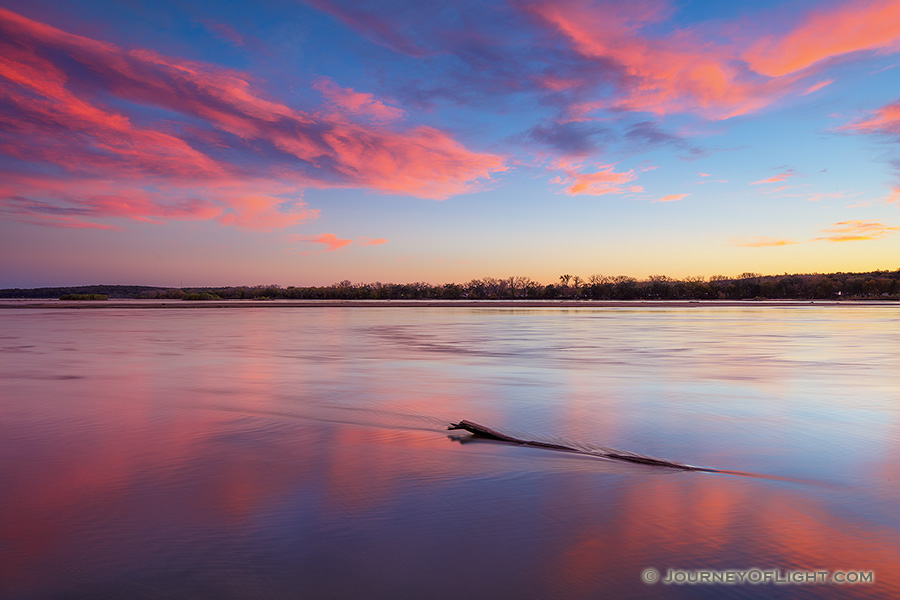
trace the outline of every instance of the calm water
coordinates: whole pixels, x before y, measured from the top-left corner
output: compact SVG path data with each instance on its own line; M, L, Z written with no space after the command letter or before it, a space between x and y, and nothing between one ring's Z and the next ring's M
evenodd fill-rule
M323 308L0 310L0 597L21 599L116 598L650 598L898 597L900 588L900 307L754 307L555 309L434 308ZM760 474L768 478L677 471L449 435L445 425L464 418L530 437L607 446L693 464ZM750 569L875 571L875 585L645 585L640 574L646 569Z

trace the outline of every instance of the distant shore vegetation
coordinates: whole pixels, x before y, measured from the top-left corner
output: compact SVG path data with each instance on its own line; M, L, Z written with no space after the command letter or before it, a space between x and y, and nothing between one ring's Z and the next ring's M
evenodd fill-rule
M68 301L104 301L108 300L108 295L96 293L67 293L59 296L59 300Z
M541 283L525 276L474 279L466 283L448 283L441 285L422 283L356 283L346 280L327 286L281 286L277 285L173 288L142 286L107 285L0 290L0 298L58 298L62 300L104 300L109 298L202 300L313 300L318 299L379 300L428 299L451 300L512 300L519 299L542 300L749 300L757 299L834 300L872 299L900 301L900 270L853 273L761 275L756 273L745 273L737 277L714 276L677 279L657 274L644 280L626 276L592 275L586 278L565 273L552 283Z

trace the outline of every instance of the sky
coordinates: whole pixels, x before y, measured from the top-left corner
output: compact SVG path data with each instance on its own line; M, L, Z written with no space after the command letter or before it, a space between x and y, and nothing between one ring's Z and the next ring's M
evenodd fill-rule
M548 284L561 274L696 277L900 269L900 4L896 0L826 1L346 0L170 1L0 0L0 288L119 283L171 286L259 285L328 285L339 281L459 283L482 277L526 276Z

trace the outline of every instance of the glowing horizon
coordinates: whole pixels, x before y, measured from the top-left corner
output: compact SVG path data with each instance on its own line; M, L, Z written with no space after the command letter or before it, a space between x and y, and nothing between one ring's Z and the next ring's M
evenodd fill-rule
M212 2L111 5L100 1L12 0L0 13L0 288L92 284L193 285L327 285L341 280L439 283L516 275L553 283L561 273L675 277L900 269L900 95L894 82L900 61L900 7L892 0L746 3L643 1L517 0L507 3L318 0L227 6Z

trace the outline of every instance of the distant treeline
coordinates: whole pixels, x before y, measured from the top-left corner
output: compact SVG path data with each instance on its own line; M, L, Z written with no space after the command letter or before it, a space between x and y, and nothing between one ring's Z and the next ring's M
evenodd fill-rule
M172 288L141 286L98 285L71 287L0 290L1 298L57 298L73 294L98 294L111 298L213 300L246 299L349 299L357 300L420 299L504 299L660 300L839 299L885 299L900 300L900 270L854 273L761 275L754 273L745 273L738 277L715 276L710 278L695 277L678 280L665 276L650 276L646 281L624 276L593 275L586 279L568 274L560 275L558 283L543 284L526 277L490 278L476 279L463 284L451 283L436 285L425 283L353 283L347 280L328 286L299 287L263 286Z

